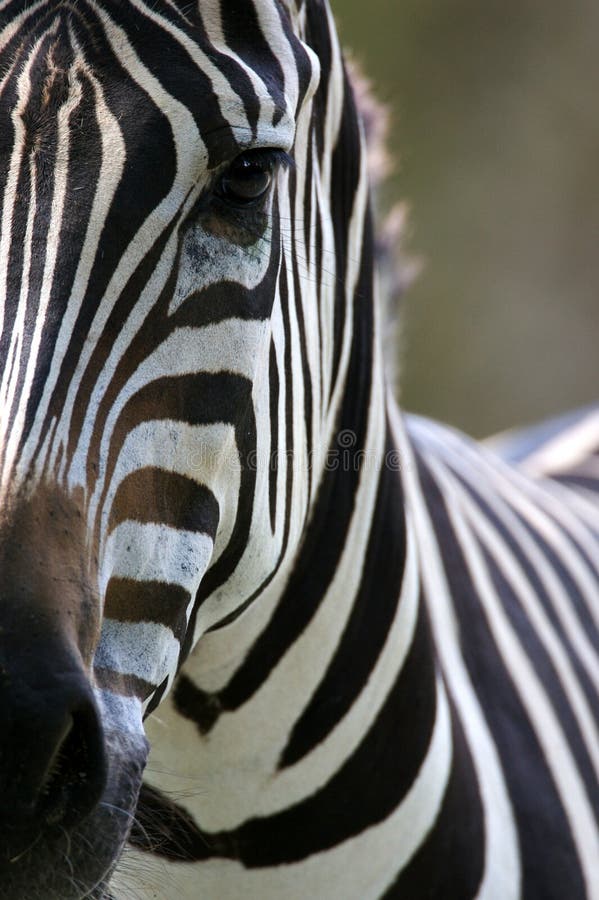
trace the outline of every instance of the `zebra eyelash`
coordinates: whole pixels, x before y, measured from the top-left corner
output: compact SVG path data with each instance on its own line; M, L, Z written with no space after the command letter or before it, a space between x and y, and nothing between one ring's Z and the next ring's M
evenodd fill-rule
M233 160L231 164L235 162L240 156L251 155L254 160L272 166L273 170L280 169L291 169L295 168L295 160L287 151L274 147L259 147L244 150Z
M261 147L243 150L238 156L249 154L257 161L272 165L276 169L286 169L295 168L295 160L288 152L279 148L269 147Z

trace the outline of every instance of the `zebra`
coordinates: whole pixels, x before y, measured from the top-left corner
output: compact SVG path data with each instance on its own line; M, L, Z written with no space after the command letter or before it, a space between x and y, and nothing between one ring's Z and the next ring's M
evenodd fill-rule
M444 426L399 411L384 370L382 296L361 117L326 0L3 0L0 4L0 570L2 577L0 616L0 899L13 900L104 898L445 898L501 900L599 897L598 776L599 596L598 411L590 408L536 429L481 445Z

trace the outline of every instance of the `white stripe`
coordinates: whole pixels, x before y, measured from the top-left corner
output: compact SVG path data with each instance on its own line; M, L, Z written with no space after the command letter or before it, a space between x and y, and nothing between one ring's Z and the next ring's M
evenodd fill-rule
M257 71L247 64L227 45L223 31L221 11L221 0L203 0L199 13L210 44L216 51L232 59L239 68L243 71L250 81L259 101L259 116L258 125L261 130L266 129L272 125L273 117L277 111L266 86ZM229 94L233 88L227 83L225 90ZM248 135L252 135L250 125L246 120ZM195 44L188 52L198 52ZM218 88L215 92L218 97L227 95L219 94ZM220 72L218 77L222 79ZM221 112L225 113L221 106ZM238 136L243 138L242 133Z
M109 618L104 618L100 638L94 659L94 667L107 669L118 672L123 675L131 675L157 685L161 684L165 677L176 670L180 650L180 646L171 629L159 623L145 621L135 622L123 622Z
M103 688L94 687L94 695L100 711L105 732L111 742L115 740L122 741L124 746L128 740L139 749L145 749L146 742L142 720L142 706L140 700L135 696L125 696Z
M127 520L118 525L108 537L101 567L100 584L101 594L105 595L108 581L112 576L142 581L160 581L179 585L194 595L210 559L212 548L212 540L204 534L175 529L160 523L140 523Z
M592 454L599 451L599 410L596 410L543 445L538 451L533 453L524 460L522 466L523 470L532 474L557 474L566 472L575 467L583 460Z
M155 379L169 376L176 377L188 374L227 372L254 381L258 360L256 349L260 348L269 331L269 322L231 318L217 323L199 327L182 327L175 330L142 361L120 393L114 405L114 414L118 414L131 396Z

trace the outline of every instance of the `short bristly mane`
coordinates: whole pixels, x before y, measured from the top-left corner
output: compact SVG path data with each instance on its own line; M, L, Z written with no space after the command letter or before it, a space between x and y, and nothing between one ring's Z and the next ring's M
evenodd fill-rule
M406 203L389 200L388 195L390 176L395 172L398 164L397 159L389 149L390 109L378 99L372 83L365 74L362 66L354 59L350 57L346 64L359 116L363 125L374 216L375 240L375 254L379 278L378 293L382 307L383 324L383 342L387 377L397 396L400 394L400 369L399 364L402 336L400 323L401 303L407 289L417 276L421 267L421 261L414 255L405 251L406 235L409 211Z

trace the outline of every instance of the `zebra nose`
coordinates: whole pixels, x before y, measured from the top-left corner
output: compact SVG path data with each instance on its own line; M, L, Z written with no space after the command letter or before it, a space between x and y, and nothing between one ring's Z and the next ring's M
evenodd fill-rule
M46 829L58 825L67 830L77 825L98 804L106 784L106 762L102 729L91 688L84 672L69 660L70 667L65 667L65 659L53 659L51 672L34 671L28 679L14 676L0 664L0 719L2 726L0 737L0 834L10 857L18 855Z

